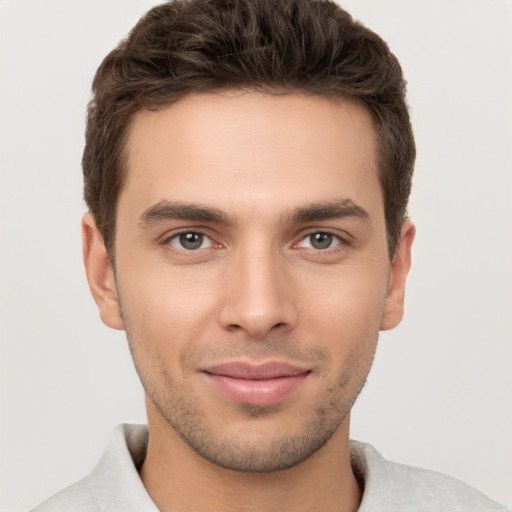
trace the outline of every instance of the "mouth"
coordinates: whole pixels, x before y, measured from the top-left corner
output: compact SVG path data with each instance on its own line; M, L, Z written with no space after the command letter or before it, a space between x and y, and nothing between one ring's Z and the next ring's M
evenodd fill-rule
M255 364L247 362L230 362L222 364L211 366L201 370L210 385L215 389L236 402L256 406L265 406L274 404L282 400L303 385L310 374L311 370L298 367L286 362L268 362L261 364Z

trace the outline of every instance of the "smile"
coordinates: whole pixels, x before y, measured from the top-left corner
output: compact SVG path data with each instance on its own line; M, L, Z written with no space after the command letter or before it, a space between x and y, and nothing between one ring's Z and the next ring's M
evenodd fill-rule
M302 369L284 362L273 362L257 365L239 362L234 362L213 366L203 370L203 372L209 382L215 389L236 402L257 406L263 406L275 404L290 394L305 382L311 371Z

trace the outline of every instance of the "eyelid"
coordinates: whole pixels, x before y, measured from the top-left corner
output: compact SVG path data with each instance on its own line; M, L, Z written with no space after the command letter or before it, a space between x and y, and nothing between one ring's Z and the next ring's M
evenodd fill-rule
M325 252L335 248L341 245L343 246L347 246L351 245L351 241L352 237L348 233L333 229L327 228L312 228L305 231L298 236L293 244L294 247L298 246L301 242L310 236L320 233L329 235L337 239L340 242L335 245L326 249L311 249Z
M205 227L188 226L186 227L180 227L173 230L169 231L162 236L159 243L165 246L170 246L177 251L189 254L203 250L212 249L219 249L224 247L223 243L217 241L218 236L212 235L211 230ZM316 249L312 247L304 248L314 251L326 253L351 246L354 240L350 234L344 231L340 232L340 230L329 228L315 227L317 228L309 228L305 229L299 234L294 237L295 241L291 245L292 248L300 248L302 242L308 237L318 233L327 234L335 238L339 242L334 245L325 249ZM201 235L210 241L209 246L201 249L189 250L171 245L170 241L179 237L179 236L188 233L195 233Z
M214 248L218 248L222 247L222 244L216 241L212 235L207 232L208 230L204 228L196 227L185 227L183 228L178 228L172 231L167 233L162 237L161 241L162 245L170 246L177 251L185 253L193 253L198 251L203 250ZM200 235L207 239L211 242L208 247L193 250L189 250L175 246L176 245L171 244L171 241L177 239L182 235L192 233Z
M297 244L299 247L310 250L321 252L327 252L331 250L335 250L337 248L341 245L343 245L343 241L340 236L327 232L321 231L323 232L315 231L317 232L310 233L302 237ZM313 236L320 233L322 234L329 235L332 239L332 245L323 249L314 247L310 241L307 247L304 243Z

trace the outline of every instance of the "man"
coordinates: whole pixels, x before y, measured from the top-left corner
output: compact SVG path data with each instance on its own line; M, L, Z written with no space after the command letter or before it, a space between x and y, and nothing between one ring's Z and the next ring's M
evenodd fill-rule
M463 483L438 474L385 461L371 446L349 441L350 410L370 370L379 331L394 328L402 319L405 285L415 231L406 214L415 150L405 99L405 83L398 63L381 38L355 22L334 3L296 0L177 1L152 9L100 66L94 82L83 162L85 195L90 211L83 219L84 262L91 291L106 326L125 330L136 367L145 390L149 430L132 426L119 427L103 459L90 476L41 505L35 510L361 510L505 510Z

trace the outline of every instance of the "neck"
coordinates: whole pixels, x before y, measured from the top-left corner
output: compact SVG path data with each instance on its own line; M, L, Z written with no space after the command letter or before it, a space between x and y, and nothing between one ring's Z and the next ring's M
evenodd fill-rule
M147 414L150 434L146 459L141 469L140 476L149 494L161 512L184 510L191 512L215 512L229 510L248 512L263 510L281 512L337 511L356 512L361 500L361 490L350 466L349 437L349 418L347 417L329 441L324 446L303 462L289 469L267 473L251 473L234 471L222 468L201 457L183 441L160 415Z

